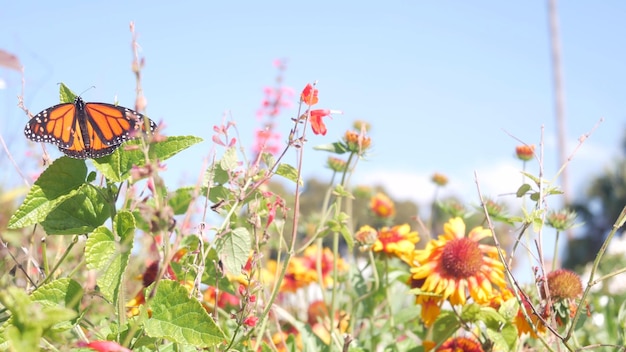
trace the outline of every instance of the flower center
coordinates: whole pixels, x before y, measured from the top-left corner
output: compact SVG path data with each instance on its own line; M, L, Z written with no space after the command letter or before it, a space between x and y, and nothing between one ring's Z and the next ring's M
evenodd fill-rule
M442 268L447 276L455 278L467 278L478 273L483 263L483 256L479 248L477 243L467 238L460 239L454 239L446 244L442 256Z

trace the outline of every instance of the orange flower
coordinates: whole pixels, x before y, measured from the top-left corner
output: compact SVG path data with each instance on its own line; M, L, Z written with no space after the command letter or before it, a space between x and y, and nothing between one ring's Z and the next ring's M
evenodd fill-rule
M519 159L523 161L528 161L532 159L534 155L535 146L533 145L522 145L516 147L516 154Z
M436 349L436 352L484 352L483 348L479 342L473 339L465 337L457 337L455 338L451 338L445 341L440 347Z
M394 255L408 262L408 258L410 258L415 250L415 245L420 239L417 231L411 231L410 225L406 224L401 225L397 225L390 228L386 227L382 228L378 233L378 237L372 248L373 251L378 252L383 252Z
M301 94L301 101L310 106L317 104L319 99L318 98L318 89L313 87L310 83L306 85Z
M371 197L370 202L370 208L373 213L377 216L381 218L392 218L395 214L395 206L392 200L386 195L380 192L377 193L377 194Z
M544 333L546 330L546 326L542 323L537 315L533 311L530 303L524 295L520 295L523 303L519 309L514 319L513 323L517 328L519 337L525 333L529 333L531 338L539 338L535 332L524 316L522 309L524 309L531 321L533 326L535 326L537 331L540 333Z
M432 181L432 182L439 186L443 187L444 186L448 183L448 179L444 174L438 173L434 173L431 179Z
M368 225L364 225L356 232L354 236L358 243L370 246L374 244L378 237L378 233L375 229Z
M333 282L332 274L333 270L333 262L334 256L330 248L324 248L319 254L318 246L312 245L305 249L302 259L303 266L308 270L310 275L314 278L314 281L320 281L324 287L332 286ZM347 266L342 258L337 258L337 263L338 271L343 271L347 270ZM318 256L320 256L320 267L319 271L322 275L321 281L318 277L318 271L317 266L318 260Z
M231 293L223 291L219 291L219 295L217 300L217 304L219 308L226 309L238 308L240 304L239 298L235 295ZM205 291L203 298L206 303L211 307L215 306L216 299L216 295L217 291L215 287L209 286Z
M317 135L324 135L327 133L327 129L322 119L323 117L330 116L332 110L324 109L318 109L310 111L310 121L313 132Z
M371 143L371 138L366 135L366 130L362 128L361 132L351 131L353 130L347 130L344 136L344 141L349 151L361 154L370 147Z
M415 250L413 257L414 264L420 265L411 269L414 279L424 279L424 283L421 288L424 291L441 295L443 300L449 300L452 305L461 305L465 304L468 291L470 296L478 303L485 303L495 295L494 285L500 287L506 287L503 264L499 261L496 247L480 244L479 241L490 236L490 230L477 227L471 230L466 238L465 233L465 224L461 218L453 218L444 225L444 233L439 236L437 240L431 240L423 250Z
M329 313L325 303L319 300L311 303L307 309L308 323L311 327L312 331L323 341L327 344L331 343ZM344 312L335 311L335 320L336 326L342 333L346 332L349 326L349 316Z
M316 281L316 273L305 266L302 258L297 257L293 257L290 261L283 279L280 290L282 292L295 292L299 289L307 286ZM268 282L272 280L278 271L277 264L275 260L269 260L267 263L267 270L265 274L268 278Z

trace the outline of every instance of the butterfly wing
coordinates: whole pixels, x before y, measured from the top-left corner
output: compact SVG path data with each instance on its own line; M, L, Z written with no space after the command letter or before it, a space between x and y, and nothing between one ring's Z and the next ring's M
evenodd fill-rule
M146 132L146 126L145 122L147 119L149 126L149 132L153 132L156 128L156 124L151 120L143 115L133 110L124 107L106 103L86 103L84 108L85 114L85 129L84 133L89 136L89 144L88 149L91 155L88 157L97 158L110 154L120 145L124 142L138 137L140 132Z
M61 149L65 149L72 148L77 151L84 150L84 146L81 141L79 122L77 118L75 104L71 103L64 103L45 109L33 117L27 124L24 130L25 135L27 138L36 142L45 142L55 144Z
M35 116L26 126L25 133L29 139L39 142L48 142L57 145L62 152L70 157L82 159L89 158L99 158L110 154L125 141L136 138L140 131L146 131L145 121L148 121L149 132L153 132L157 125L151 120L139 113L124 107L106 103L86 103L78 96L73 104L61 104L45 110Z

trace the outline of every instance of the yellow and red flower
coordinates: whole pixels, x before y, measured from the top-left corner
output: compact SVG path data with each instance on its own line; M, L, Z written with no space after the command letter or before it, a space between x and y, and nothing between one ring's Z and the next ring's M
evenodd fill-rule
M333 276L332 278L334 256L330 248L323 248L320 254L317 246L313 245L306 248L301 259L304 267L309 271L309 275L313 277L313 281L321 282L324 287L332 286L333 282ZM347 266L342 258L338 257L336 262L338 271L342 272L347 270ZM319 264L320 262L320 267L319 271L322 276L321 280L318 277L318 270L317 266L318 260L318 256L320 257Z
M397 225L390 228L386 227L382 228L378 233L378 237L372 247L372 250L376 252L383 252L390 255L394 255L408 262L415 250L415 245L420 239L419 235L417 231L411 231L410 225L406 224L401 225Z
M282 292L295 292L299 289L307 286L315 281L317 276L316 273L304 265L302 258L298 257L293 257L290 261L285 273L280 290ZM277 262L273 260L269 260L267 263L267 270L263 272L267 278L266 282L271 282L276 275L278 274L279 270Z
M370 208L373 213L377 216L384 219L393 217L395 214L395 206L392 200L386 195L380 192L379 192L370 198Z
M483 348L479 342L473 339L466 337L454 337L456 338L451 338L445 341L440 347L436 349L436 352L484 352Z
M480 244L479 241L490 236L490 231L481 227L474 228L465 237L465 224L462 218L453 218L444 225L444 232L436 239L430 240L425 249L415 251L413 257L412 278L425 280L421 288L423 291L441 295L443 300L447 300L454 305L461 305L466 303L468 293L478 303L485 303L497 293L493 286L504 288L506 284L504 277L504 266L499 260L497 250L494 246Z

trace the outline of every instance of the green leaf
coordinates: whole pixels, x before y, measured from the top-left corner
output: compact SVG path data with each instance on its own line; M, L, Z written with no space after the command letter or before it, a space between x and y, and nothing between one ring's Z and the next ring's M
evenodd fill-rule
M52 210L74 194L74 193L85 181L87 170L84 160L79 160L66 157L61 157L53 162L39 177L26 196L24 201L9 221L8 228L13 229L21 228L35 224L44 220Z
M346 153L348 150L347 146L344 143L340 142L335 142L335 143L316 146L313 148L316 150L326 151L341 155L342 154Z
M109 203L95 187L89 184L85 184L69 197L68 197L50 212L44 221L41 222L44 229L49 235L68 235L89 233L102 224L108 219L111 213L111 209Z
M514 348L518 338L517 331L516 327L508 322L503 328L498 330L487 328L486 330L486 334L493 344L492 349L494 351L512 351Z
M516 196L519 198L523 197L531 188L531 186L530 185L525 183L526 184L522 184L518 189L516 193Z
M39 351L38 345L41 338L47 334L51 334L69 329L74 325L72 321L77 315L76 311L66 308L62 299L60 303L54 302L58 295L62 296L64 292L46 293L41 294L44 298L40 300L33 300L22 290L16 287L8 287L7 289L0 291L0 305L11 312L11 317L3 324L4 333L11 350L19 351L26 350ZM63 290L63 283L52 283L43 288L43 292L51 289L52 291ZM72 298L77 289L74 287L65 292L72 292ZM76 301L73 297L70 301ZM51 296L49 300L45 298ZM67 279L66 283L71 282Z
M275 165L276 161L274 156L270 153L262 153L261 157L265 165L272 167L271 166Z
M77 95L68 88L65 84L61 82L59 85L59 94L60 102L63 103L73 103L77 96Z
M130 255L132 249L134 229L134 218L130 212L121 212L115 218L114 223L122 241L120 246L116 243L114 234L107 228L103 226L96 229L88 238L85 249L85 255L87 263L87 267L92 270L96 270L101 272L97 279L97 283L104 297L113 302L116 306L119 291L124 273L129 261Z
M354 247L354 239L352 235L347 226L343 226L340 231L347 245L349 250L352 250Z
M351 199L355 199L355 198L350 191L346 190L341 184L338 184L333 190L333 195L337 196L338 197L343 197Z
M478 316L480 312L480 306L474 303L470 303L472 304L468 304L464 305L462 310L461 317L464 321L468 321L472 322L476 321Z
M247 229L242 227L239 227L220 237L216 241L216 249L227 271L232 274L238 275L247 261L250 253L249 252L251 248L251 237Z
M150 146L149 155L152 160L157 160L161 161L166 160L177 154L182 151L190 147L203 141L203 139L199 137L193 136L168 136L165 141L161 141Z
M231 172L235 170L238 166L238 161L236 148L234 147L229 147L225 152L222 158L219 163L220 167L224 170Z
M182 187L170 193L168 197L168 204L173 210L175 215L179 215L183 214L187 212L191 203L194 199L194 194L196 191L196 187ZM206 189L207 188L203 187L197 191L198 195L202 195L206 194Z
M125 142L111 154L107 156L93 160L94 166L108 179L115 182L121 182L126 180L129 176L133 166L141 166L145 164L145 156L141 148L126 150L125 147L132 146L141 146L142 141L138 139ZM162 161L167 159L192 145L202 141L200 137L186 136L177 136L173 137L167 137L165 141L154 143L150 145L149 155L152 160L157 160Z
M537 177L527 172L523 171L521 173L525 176L532 180L537 186L540 186L540 178Z
M117 213L114 221L116 231L118 236L120 236L122 244L128 244L129 238L133 236L134 232L136 228L136 224L135 219L132 213L128 211L122 211ZM132 244L132 237L130 243Z
M78 312L80 308L80 303L84 293L82 286L75 280L68 278L62 278L39 287L31 295L31 299L36 302L38 302L45 306L51 306L62 305Z
M504 321L511 321L516 316L519 309L519 305L516 298L512 298L502 303L498 311L501 316L506 320Z
M442 311L438 317L433 325L432 332L433 330L433 340L438 344L444 341L457 331L461 326L459 322L453 312L449 311Z
M226 276L221 274L221 269L217 266L219 266L219 256L217 252L214 248L211 248L205 260L205 269L203 274L202 283L211 286L217 286L218 290L235 294L235 289L231 281Z
M494 308L490 307L482 307L479 312L476 316L476 320L473 321L479 320L484 322L486 326L496 330L500 326L506 322L506 321Z
M73 328L78 318L77 314L80 310L80 303L84 295L84 291L82 287L77 281L67 278L62 278L49 283L38 288L31 295L32 301L39 303L44 307L51 308L48 312L55 315L52 329L55 331L65 331ZM57 314L62 314L66 317L62 320ZM55 309L61 309L56 312Z
M145 322L146 333L150 336L167 339L176 343L192 345L199 348L207 348L225 342L226 336L198 301L190 295L186 288L177 282L169 280L161 280L155 295L149 302L149 307L152 311L152 317Z
M301 180L299 180L298 175L298 170L294 167L288 164L280 163L282 164L279 164L276 170L276 174L284 177L294 182L298 182L301 186L303 184Z

